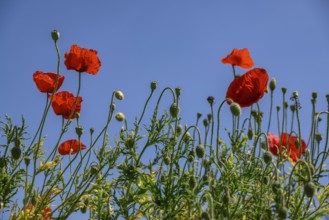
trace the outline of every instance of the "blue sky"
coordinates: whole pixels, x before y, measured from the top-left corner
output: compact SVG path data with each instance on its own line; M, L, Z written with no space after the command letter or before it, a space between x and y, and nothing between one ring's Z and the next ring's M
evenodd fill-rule
M329 93L328 65L329 61L329 2L325 0L310 1L302 0L251 1L241 0L224 1L216 0L199 1L193 0L142 0L98 1L64 0L52 1L36 0L32 1L0 0L0 54L1 78L0 82L1 120L5 113L13 117L14 122L18 123L23 114L32 134L40 120L45 100L44 94L39 93L32 80L32 75L36 70L56 72L56 55L50 33L54 28L61 32L59 43L62 59L73 43L83 47L98 50L102 66L97 76L83 74L81 95L84 99L82 104L81 121L86 130L93 126L98 132L105 122L112 90L121 89L125 95L125 100L117 104L118 111L124 112L131 126L136 116L140 114L145 101L149 93L149 82L156 80L160 88L181 86L182 90L181 102L181 113L184 123L194 124L196 112L209 113L209 108L206 100L209 95L214 96L217 104L224 100L227 88L232 79L231 67L218 62L235 48L248 48L256 66L265 68L271 77L277 77L276 105L280 103L280 88L285 85L288 89L288 96L297 89L301 97L303 133L308 134L308 127L310 122L311 92L315 91L319 93L319 110L325 110L327 106L325 94ZM46 144L49 148L59 133L60 118L50 112L45 132L48 137ZM77 73L66 70L62 60L61 72L66 78L61 90L77 91ZM259 103L264 111L268 112L270 95L266 95ZM112 132L112 138L122 125L114 121ZM229 114L224 115L223 127L231 122ZM165 102L160 110L169 109L169 102ZM241 74L246 71L237 67L237 72ZM68 133L63 139L71 139ZM272 130L276 132L276 126L272 125Z

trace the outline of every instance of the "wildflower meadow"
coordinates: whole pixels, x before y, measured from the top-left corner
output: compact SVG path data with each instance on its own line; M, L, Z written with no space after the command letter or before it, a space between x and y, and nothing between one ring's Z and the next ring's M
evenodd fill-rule
M29 130L23 115L19 124L14 123L10 115L2 115L0 127L1 136L0 149L0 220L5 216L12 220L32 220L71 219L78 213L85 219L101 220L120 219L205 219L260 219L264 220L279 219L325 219L329 214L329 183L328 179L329 133L329 109L317 109L317 92L311 93L312 124L306 128L300 115L299 91L290 92L286 87L277 87L277 80L264 68L254 66L254 61L247 48L234 48L221 58L218 65L232 66L232 82L228 84L226 93L207 97L208 113L195 112L195 120L188 123L182 123L180 100L185 87L162 87L155 81L150 81L148 96L138 101L145 103L143 108L136 110L135 120L129 122L124 112L120 111L120 103L125 101L125 94L119 90L113 91L109 98L107 118L99 118L105 126L100 130L95 130L92 125L82 124L84 100L80 90L88 90L88 86L82 87L82 75L89 74L96 77L106 60L101 60L97 50L72 45L62 58L59 52L61 37L59 31L53 30L48 44L53 43L58 59L53 61L58 67L54 70L35 70L29 83L35 84L35 92L44 94L44 110L34 131ZM60 88L66 83L62 69L76 76L77 91L67 91ZM56 115L61 124L58 134L45 134L52 125L47 122L49 115ZM122 126L115 134L107 132L114 122ZM267 110L257 103L261 100L271 103ZM50 135L58 140L45 146L45 142ZM280 97L280 104L274 105L273 96ZM170 106L163 104L164 97L171 99ZM308 131L309 135L302 135L301 128ZM323 128L319 124L320 120L327 125ZM229 117L223 117L223 112L229 112ZM326 97L329 106L329 93Z

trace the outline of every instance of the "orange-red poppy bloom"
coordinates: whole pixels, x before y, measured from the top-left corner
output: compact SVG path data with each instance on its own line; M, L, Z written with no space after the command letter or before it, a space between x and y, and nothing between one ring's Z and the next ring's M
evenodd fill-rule
M221 60L222 63L226 64L230 64L234 66L238 66L245 69L248 69L253 67L254 63L251 57L247 48L239 49L234 48L232 52L226 57Z
M52 106L54 111L56 115L61 115L66 119L70 119L74 118L75 114L76 113L80 113L81 109L81 102L84 100L80 96L76 98L72 93L66 91L62 91L55 94L52 100Z
M286 156L281 154L282 152L286 151L289 157L295 162L297 162L298 158L300 158L301 155L305 153L306 149L306 144L304 140L301 140L301 149L296 148L296 140L299 138L296 136L292 136L287 133L282 133L280 137L274 134L270 133L268 135L269 149L273 155L274 155L278 156L279 154L283 156ZM282 143L280 146L280 138Z
M65 53L65 64L68 70L75 70L79 72L86 72L90 74L95 75L97 74L99 70L101 65L101 61L99 59L97 55L97 51L92 49L89 49L81 48L77 45L72 45L69 53Z
M54 73L50 72L46 72L36 71L33 75L33 79L37 87L40 92L51 93L56 92L61 86L64 80L64 76ZM57 87L56 84L56 80L57 82ZM56 85L56 89L55 91L55 87Z
M75 139L71 139L73 140L68 140L64 142L59 146L58 151L60 155L67 155L71 154L72 155L76 153L80 150L82 150L86 149L86 146L82 143Z
M267 88L268 79L268 75L265 69L259 68L254 68L243 75L234 79L229 86L226 94L226 98L230 98L231 99L242 107L246 107L250 106L258 101L263 97L265 92Z

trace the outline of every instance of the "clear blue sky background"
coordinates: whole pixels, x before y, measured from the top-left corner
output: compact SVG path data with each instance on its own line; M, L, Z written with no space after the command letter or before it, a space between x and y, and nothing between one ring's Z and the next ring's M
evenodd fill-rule
M84 99L82 104L81 121L86 130L94 126L98 132L105 123L111 92L118 89L124 92L125 100L117 104L117 110L125 113L130 125L140 113L150 90L148 85L153 79L159 82L159 88L180 86L182 90L181 104L183 123L194 124L196 112L209 113L209 108L206 99L210 94L215 97L217 105L224 99L227 88L232 79L231 67L218 62L235 48L248 48L256 66L265 68L271 77L277 77L278 89L275 96L280 97L279 89L283 86L288 87L288 96L297 89L301 97L303 133L308 134L310 121L310 104L311 92L315 91L319 93L319 110L325 110L327 106L325 96L329 91L329 74L328 70L329 56L329 2L325 0L308 1L304 0L278 0L274 1L238 0L227 1L213 0L202 1L190 0L121 0L93 1L70 0L47 1L43 0L24 1L12 0L0 0L0 65L1 69L0 92L0 115L2 120L5 113L11 115L15 123L19 123L21 114L25 117L31 133L35 130L40 120L45 100L44 94L39 93L32 80L32 75L36 70L56 72L56 53L50 35L51 30L56 29L62 34L59 43L62 59L73 43L83 47L97 49L103 66L97 76L83 74L81 95ZM51 147L59 132L60 118L50 112L45 132L48 136L47 147ZM62 61L61 72L66 78L61 90L76 92L78 75L75 71L67 71ZM267 113L269 106L269 94L260 101L261 108ZM111 135L116 134L121 124L114 122ZM224 117L223 126L231 124L229 114ZM161 111L169 107L169 102L162 105ZM246 71L237 68L237 72L241 74ZM281 99L277 97L275 105L279 104ZM272 131L276 132L276 126L272 125ZM71 139L70 133L64 139ZM85 141L89 142L86 134Z

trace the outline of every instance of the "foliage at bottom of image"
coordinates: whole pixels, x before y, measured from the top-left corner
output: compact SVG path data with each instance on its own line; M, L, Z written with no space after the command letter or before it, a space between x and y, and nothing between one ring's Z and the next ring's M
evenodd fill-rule
M120 91L114 91L111 97L108 114L103 129L97 132L91 127L87 133L81 123L83 116L80 112L82 99L79 95L81 84L81 74L85 72L96 76L101 64L95 50L86 49L73 45L70 52L65 54L65 64L68 70L74 70L78 72L79 81L77 94L73 95L67 91L57 92L64 79L59 73L60 57L57 44L59 34L56 30L52 34L58 56L57 74L37 71L33 77L38 89L46 95L45 109L35 135L30 136L23 117L20 125L14 125L12 119L7 115L1 120L0 177L0 201L1 219L6 217L13 220L71 219L78 215L85 219L261 219L321 219L329 214L328 156L329 122L328 110L316 111L317 93L312 94L312 122L307 143L302 137L298 92L294 92L291 99L286 99L287 88L282 88L282 103L276 107L277 134L269 132L272 119L273 97L276 86L275 78L268 83L268 73L263 69L255 68L240 76L235 75L235 67L252 68L253 64L247 49L235 50L221 61L225 64L231 64L233 68L234 78L228 89L226 97L221 103L216 103L214 97L208 96L209 112L205 116L197 112L195 122L189 125L183 123L180 106L181 89L166 87L156 95L159 90L156 81L150 84L151 91L140 114L133 123L128 123L124 114L117 111L117 102L124 100L124 94ZM48 144L45 134L47 130L47 117L51 106L55 114L61 116L62 124L57 141ZM267 89L270 96L271 107L269 111L262 110L257 103L264 95ZM122 124L122 129L113 134L109 130L114 120ZM172 101L167 107L163 102L164 96L172 97ZM324 129L319 125L320 117L326 118L327 123ZM231 127L222 129L221 124L231 121ZM265 121L264 112L268 112L269 119ZM246 115L242 114L242 110L251 111ZM63 140L67 135L71 138ZM243 60L248 64L243 66Z

